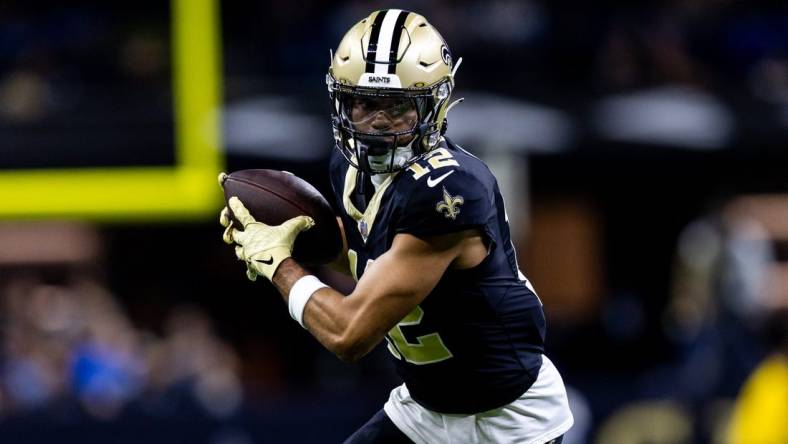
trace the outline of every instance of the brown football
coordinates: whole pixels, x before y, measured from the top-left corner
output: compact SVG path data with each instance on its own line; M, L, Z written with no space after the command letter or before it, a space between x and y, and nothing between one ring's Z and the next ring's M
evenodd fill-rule
M311 184L288 172L264 169L249 169L233 172L226 176L223 183L225 203L233 196L238 197L255 219L269 225L279 225L287 220L300 215L310 216L315 222L314 226L308 230L299 234L294 244L293 257L301 263L309 265L325 264L336 258L342 247L340 230L333 211L326 199ZM239 222L233 218L235 227L242 228Z

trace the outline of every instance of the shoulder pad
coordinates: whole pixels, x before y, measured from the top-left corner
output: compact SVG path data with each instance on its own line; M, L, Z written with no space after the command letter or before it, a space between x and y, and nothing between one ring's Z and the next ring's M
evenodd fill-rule
M401 179L406 182L403 190L407 195L396 228L397 232L425 235L433 235L458 231L472 227L484 225L490 220L496 217L491 176L487 177L462 164L464 159L455 159L449 150L441 148L434 151L434 153L403 171L406 176Z

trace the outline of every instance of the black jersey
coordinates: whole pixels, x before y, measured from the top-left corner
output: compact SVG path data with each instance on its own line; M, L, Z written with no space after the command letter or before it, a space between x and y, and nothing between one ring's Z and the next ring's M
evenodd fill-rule
M536 378L541 365L545 330L545 321L541 303L519 270L502 198L495 179L484 162L447 140L425 158L387 179L370 198L364 212L358 209L354 197L358 172L335 150L331 160L331 180L347 236L350 262L354 276L360 279L367 264L386 252L397 234L406 233L422 237L475 228L484 233L490 254L473 269L446 271L433 291L387 335L388 347L412 397L426 408L443 413L476 413L499 407L516 399L529 388Z

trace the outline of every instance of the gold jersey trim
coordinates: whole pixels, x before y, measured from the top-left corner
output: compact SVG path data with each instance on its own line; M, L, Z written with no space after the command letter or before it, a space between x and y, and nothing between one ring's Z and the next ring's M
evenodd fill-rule
M371 231L381 203L382 198L387 188L393 181L397 173L391 174L387 177L381 185L377 187L364 212L363 213L354 206L350 197L355 188L357 179L358 171L355 167L349 166L346 173L343 194L343 202L346 213L357 223L357 227L361 235L364 242L366 242L368 236Z

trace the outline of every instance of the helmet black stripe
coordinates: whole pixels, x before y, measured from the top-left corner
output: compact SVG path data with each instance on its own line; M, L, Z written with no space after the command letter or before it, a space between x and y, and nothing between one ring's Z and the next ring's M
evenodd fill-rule
M378 13L373 24L367 49L366 60L366 73L374 73L375 62L380 32L384 18L388 12L388 10L380 10Z
M410 14L410 12L404 11L399 15L395 24L389 59L388 74L395 74L397 63L397 58L400 41L404 27L404 24L407 18Z

